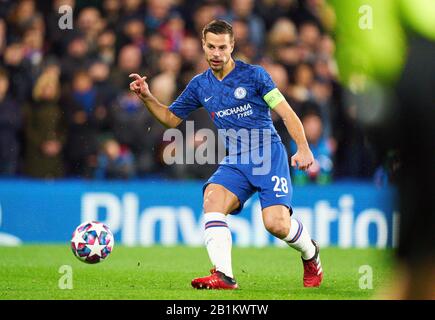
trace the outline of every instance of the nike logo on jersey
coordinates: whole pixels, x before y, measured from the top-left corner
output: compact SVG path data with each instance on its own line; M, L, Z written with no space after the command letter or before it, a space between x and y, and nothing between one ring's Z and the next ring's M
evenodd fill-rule
M210 96L209 98L205 98L204 101L207 102L214 96Z
M283 194L278 194L274 195L278 198L280 197L284 197L287 195Z

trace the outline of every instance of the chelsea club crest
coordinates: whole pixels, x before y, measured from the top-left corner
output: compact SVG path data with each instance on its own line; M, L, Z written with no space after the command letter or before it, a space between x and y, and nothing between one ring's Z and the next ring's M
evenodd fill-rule
M240 99L241 99L245 98L247 93L246 89L242 87L239 87L235 89L234 94L235 98Z

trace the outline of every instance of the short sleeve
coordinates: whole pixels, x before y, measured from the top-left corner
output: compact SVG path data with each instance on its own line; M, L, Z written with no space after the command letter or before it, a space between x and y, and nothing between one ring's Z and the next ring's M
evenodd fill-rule
M273 109L282 101L286 99L284 97L276 86L269 74L262 67L258 67L257 72L257 89L259 93L263 99L269 107L269 108Z
M173 113L178 117L182 119L186 119L190 113L201 107L199 101L196 96L196 88L197 84L195 80L196 79L192 79L187 86L174 102L169 106L169 110Z
M269 74L268 74L264 68L259 66L256 71L257 89L261 97L263 97L271 91L276 88L276 86Z

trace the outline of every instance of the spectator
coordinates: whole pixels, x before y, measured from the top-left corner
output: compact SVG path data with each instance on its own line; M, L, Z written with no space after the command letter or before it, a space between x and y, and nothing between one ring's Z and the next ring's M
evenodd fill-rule
M311 86L313 82L314 75L312 67L308 64L304 63L303 64L299 64L296 68L294 76L294 83L291 90L291 97L299 102L303 102L308 100L310 96L310 92Z
M98 146L98 140L103 134L105 129L108 125L108 112L106 108L103 104L96 88L89 74L85 71L79 69L73 77L71 90L63 96L63 105L67 119L69 132L66 150L66 155L69 165L69 175L77 177L91 177L96 164L96 158Z
M103 61L112 67L116 62L116 36L115 32L111 29L106 29L98 36L97 43L97 54L96 58Z
M180 50L179 54L180 54L182 66L181 68L181 72L179 76L179 80L181 84L180 87L184 88L187 84L194 76L194 69L198 62L202 60L202 56L201 45L200 39L191 36L187 36L181 44Z
M23 36L23 51L24 57L29 63L29 67L31 71L32 78L36 78L37 75L41 73L43 65L43 61L44 53L43 48L44 42L43 35L39 31L35 30L28 30Z
M116 86L121 89L128 88L130 82L129 75L132 73L141 73L142 65L142 54L140 50L137 46L133 45L125 45L120 51L118 59L118 63L116 67L113 71L111 76L111 80L114 84Z
M320 113L322 121L324 128L324 135L329 138L332 134L332 127L331 120L332 122L331 107L332 87L330 82L326 79L318 77L319 78L314 79L311 89L311 99L319 105L320 109Z
M97 167L95 173L95 178L100 179L131 179L134 175L134 158L129 149L124 146L120 146L116 140L112 139L108 139L102 143L101 149L98 156L98 160Z
M11 96L7 94L9 85L8 75L4 69L0 69L0 176L12 176L17 173L18 165L18 158L20 150L20 144L18 140L18 133L22 125L22 116L20 106Z
M201 31L205 24L218 17L224 17L232 22L236 41L233 56L237 59L264 66L299 116L303 113L302 105L314 103L319 109L323 134L334 155L334 177L369 177L373 172L371 165L371 151L366 142L365 136L355 121L353 102L348 99L339 82L335 60L335 43L329 30L334 19L333 13L325 0L279 0L269 1L237 0L229 2L214 0L191 1L153 0L87 0L56 0L45 2L30 0L3 0L0 9L0 65L9 75L9 90L0 103L4 111L0 118L11 120L13 114L4 110L20 111L20 105L27 105L26 110L39 103L33 100L32 91L40 75L57 68L47 67L53 60L61 60L61 99L59 103L65 113L68 131L67 144L61 150L65 157L68 176L92 177L97 161L99 141L107 135L114 136L130 149L134 157L138 175L147 175L163 168L159 159L159 151L162 147L162 126L154 121L142 107L131 113L131 101L124 95L130 81L128 75L133 72L147 75L151 80L150 85L163 102L169 104L196 74L209 68L201 49ZM58 26L60 15L58 10L61 5L67 5L74 9L74 29L62 31ZM202 177L193 173L197 168L181 168L168 171L170 177ZM199 110L193 117L197 128L213 127L210 122L204 121L206 114ZM275 125L285 144L290 145L285 127L281 121L275 121ZM23 143L11 138L11 144L17 143L28 152ZM18 131L20 118L16 123Z
M301 61L299 51L296 45L297 37L297 33L296 28L292 21L286 18L279 18L272 27L268 35L268 49L267 49L269 56L286 68L289 79L294 74L297 66Z
M125 20L135 19L139 19L144 20L145 16L142 12L146 11L143 5L144 0L124 0L122 3L122 15L120 18L121 25Z
M59 68L54 67L46 69L39 77L33 89L33 102L25 107L25 136L26 140L25 163L25 172L30 176L40 178L58 178L64 176L63 151L63 147L65 140L66 130L62 111L58 103L60 95Z
M88 66L90 62L89 52L89 48L87 43L84 37L79 34L75 34L68 44L67 49L67 54L63 57L61 62L62 74L61 80L64 82L70 83L75 72L78 66L84 68Z
M268 44L271 50L281 46L293 43L297 40L297 33L296 28L293 22L287 18L282 18L278 19L273 25L268 35Z
M182 61L183 64L187 64L190 66L192 66L202 58L201 44L200 39L191 36L187 36L181 44L179 54L181 55Z
M277 87L282 93L286 98L286 99L291 105L294 110L297 104L291 102L291 99L287 95L289 84L287 74L285 69L282 65L274 63L263 63L263 66L270 75ZM275 127L281 138L283 143L286 147L288 153L290 150L290 137L287 129L284 123L281 119L276 112L272 112L272 118Z
M90 51L93 53L96 51L97 37L101 33L105 26L105 22L101 17L101 15L98 9L93 7L84 7L80 12L77 21L77 28L80 33L84 36L85 41L86 41Z
M159 71L158 66L161 55L165 52L166 48L166 39L159 33L155 33L149 36L149 51L146 57L146 68L150 76L157 74Z
M10 35L14 41L20 38L23 33L24 33L26 29L30 27L37 15L35 1L33 0L21 0L16 2L12 8L12 10L8 18L8 23L9 21L11 27L10 30Z
M249 24L247 20L239 18L232 21L234 35L235 39L235 49L233 53L236 59L241 59L248 63L252 63L258 56L258 48L250 41Z
M274 1L261 1L261 11L267 30L270 30L277 20L281 20L283 18L290 19L294 22L294 16L297 11L297 0L278 0Z
M334 55L335 51L335 44L331 36L325 34L321 36L321 38L320 42L318 46L318 54L323 57L330 59L332 59Z
M162 141L161 136L163 129L159 123L146 111L144 105L136 99L135 95L127 91L122 91L110 109L111 119L111 126L114 136L119 143L128 147L133 153L137 161L137 173L141 175L155 171L154 155L153 151L157 143Z
M186 36L185 23L181 16L177 13L173 13L168 19L159 29L160 33L166 38L166 50L171 51L179 51L183 41Z
M104 0L102 5L103 15L106 21L107 25L107 27L111 29L115 29L122 16L121 13L121 8L123 3L117 0ZM126 9L128 2L129 1L125 1L125 5L124 10L128 10Z
M177 77L179 74L182 65L181 58L179 54L174 52L164 52L160 57L158 62L159 72L171 74L173 77Z
M302 23L299 29L299 38L302 44L306 45L310 50L311 54L315 52L315 49L318 44L320 40L320 31L318 27L315 23L307 21L307 22Z
M146 28L144 23L140 18L135 18L126 21L123 27L121 36L119 41L122 48L125 45L130 44L134 45L140 49L143 55L147 53L148 47L148 41L145 35Z
M193 17L194 26L192 30L198 38L202 36L202 30L205 25L214 19L218 17L218 15L223 15L227 13L218 5L210 3L205 3L198 7L195 11Z
M231 9L228 15L223 18L231 22L235 20L240 19L247 21L249 29L249 41L253 43L257 48L261 48L263 46L264 42L265 29L263 20L259 16L254 13L254 0L232 0L231 3Z
M99 98L102 105L107 109L115 100L119 90L118 87L114 86L109 77L110 75L110 68L108 64L102 61L96 60L90 66L89 71L89 75L93 82Z
M10 79L10 84L9 89L13 97L20 103L26 102L30 99L32 90L32 86L33 80L31 76L31 67L28 61L24 61L24 52L22 43L18 42L9 45L6 49L3 57L4 65L9 75L12 75Z
M318 110L311 104L306 104L301 119L305 132L309 146L314 156L314 163L307 171L293 170L293 180L296 185L303 185L312 182L319 184L331 183L333 165L332 158L332 153L327 140L323 135L323 124ZM293 141L292 144L291 151L296 152L296 146Z
M166 22L170 15L171 9L171 0L148 0L147 3L145 22L147 28L151 33L155 32Z
M203 26L209 22L217 17L225 15L227 11L226 6L226 1L216 0L193 0L191 1L183 1L183 4L177 6L177 12L180 12L182 15L186 25L187 32L192 35L197 36L201 35L201 31ZM206 19L210 18L210 20Z

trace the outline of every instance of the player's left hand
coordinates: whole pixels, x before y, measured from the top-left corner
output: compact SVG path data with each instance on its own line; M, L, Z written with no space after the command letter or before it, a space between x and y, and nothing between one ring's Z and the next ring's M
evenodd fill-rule
M303 149L298 149L296 153L291 157L291 165L292 167L296 167L301 170L306 170L313 164L314 160L313 154L309 148L305 148Z

